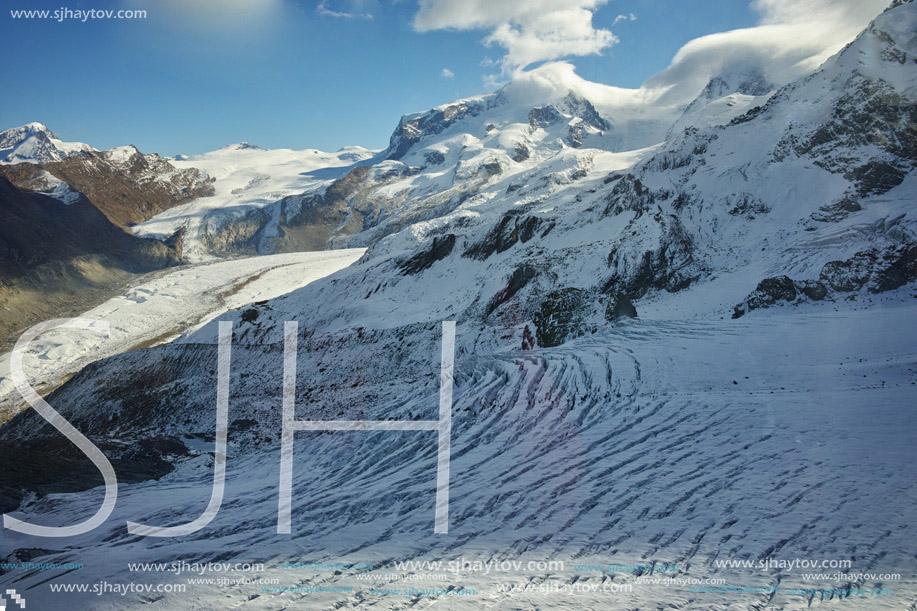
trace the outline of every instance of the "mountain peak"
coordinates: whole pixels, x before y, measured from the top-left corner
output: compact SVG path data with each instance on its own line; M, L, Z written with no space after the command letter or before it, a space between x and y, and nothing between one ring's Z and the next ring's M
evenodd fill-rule
M96 150L90 146L82 143L70 143L59 140L44 124L37 122L32 122L8 129L0 133L0 163L21 163L25 162L42 163L57 161L74 154Z
M240 142L236 143L230 144L220 148L219 150L227 151L244 150L256 150L261 151L266 150L261 147L247 142Z

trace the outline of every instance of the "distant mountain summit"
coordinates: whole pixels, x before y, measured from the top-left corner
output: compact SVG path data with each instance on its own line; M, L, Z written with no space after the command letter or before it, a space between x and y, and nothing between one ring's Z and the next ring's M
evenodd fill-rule
M59 161L76 153L97 151L92 147L83 143L64 142L59 139L42 123L34 122L0 132L0 163L20 163L24 162L43 163Z

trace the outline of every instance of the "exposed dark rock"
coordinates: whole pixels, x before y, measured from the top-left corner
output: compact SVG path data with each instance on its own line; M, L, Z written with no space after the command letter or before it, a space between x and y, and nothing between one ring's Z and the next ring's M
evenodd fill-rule
M870 161L870 162L848 171L843 175L857 185L857 193L862 196L881 194L886 192L902 183L907 174L905 170L898 168L894 164L882 161Z
M692 198L688 194L683 192L679 192L672 202L673 209L677 211L682 209L686 207L692 202Z
M631 299L639 299L652 289L676 292L688 287L697 277L694 267L694 248L692 240L675 218L667 218L663 230L663 235L656 250L646 250L634 266L630 263L622 251L614 250L608 255L608 263L616 272L606 284L607 290L614 288L622 291Z
M403 117L390 139L389 147L384 158L397 160L402 158L418 140L427 135L440 133L456 122L467 116L476 116L485 110L486 104L482 102L468 101L463 101L445 107L441 109L436 109L411 118Z
M568 128L568 134L565 141L568 145L574 148L579 148L582 146L586 133L585 125L581 122L577 122L575 123L571 123Z
M533 267L527 264L522 264L514 270L507 281L506 287L497 292L489 302L485 310L485 317L494 312L497 308L511 299L525 286L533 279L537 276L537 270Z
M501 174L503 170L499 162L495 161L481 165L481 170L485 175L489 176L493 176Z
M816 280L805 280L796 283L797 290L810 300L817 301L823 300L828 294L828 289L823 282Z
M456 242L456 234L448 234L441 237L434 237L433 241L428 249L419 252L409 259L399 264L401 271L406 274L416 274L431 267L434 263L447 257L452 251Z
M560 104L561 109L568 114L581 119L585 124L602 131L611 129L611 125L604 119L599 114L592 103L587 99L574 94L571 91Z
M530 156L530 152L527 146L521 143L517 143L514 148L511 158L517 162L521 162L527 160Z
M427 164L432 165L442 165L445 161L445 155L438 151L428 151L424 153L424 159Z
M546 107L536 107L531 110L529 114L529 121L530 125L533 129L542 128L546 128L563 121L564 118L558 110L551 105Z
M627 211L636 211L639 215L646 211L659 200L666 199L670 194L665 190L653 191L645 186L640 179L632 174L626 174L613 187L606 200L606 205L603 215L617 215Z
M508 214L503 216L498 224L487 234L483 240L473 245L464 252L462 256L482 260L486 259L495 253L504 252L519 242L525 243L532 239L539 231L543 238L554 226L553 222L546 222L539 218L530 216L521 216L517 214Z
M828 262L823 268L820 274L820 280L833 289L840 292L851 292L865 287L869 292L878 293L895 289L917 278L917 244L890 247L882 250L875 249L858 252L848 260Z
M732 318L739 318L747 312L756 309L769 307L780 301L789 302L795 300L797 295L795 283L788 277L784 275L763 279L742 304L735 306Z
M829 262L823 266L818 280L793 281L785 275L763 280L745 300L734 308L733 318L737 318L752 310L771 306L781 302L793 302L803 297L813 301L820 301L831 296L832 292L850 293L864 288L874 294L896 289L917 279L917 243L859 252L849 259Z
M617 292L610 297L607 303L605 311L605 319L608 321L615 321L623 317L633 318L637 318L637 310L629 298L623 292Z
M186 232L186 227L182 226L177 230L168 238L163 241L163 242L168 248L173 249L178 257L181 258L183 251L183 239Z
M573 288L564 288L551 293L541 302L540 307L534 318L537 343L543 347L552 347L561 345L568 339L582 334L584 330L584 310L587 303L587 292L581 289Z
M855 184L859 195L880 194L900 184L907 172L917 166L917 102L896 92L892 86L880 78L869 78L859 73L847 82L844 93L835 104L831 118L806 138L799 139L792 132L782 139L775 149L774 158L780 161L792 154L814 158L816 164L831 172L840 173ZM871 159L852 169L851 149L872 147L879 152ZM882 32L874 33L882 40Z
M850 198L845 198L835 203L823 206L816 212L811 215L812 219L819 222L836 222L842 220L851 214L862 210L862 206L854 200Z
M746 193L738 197L727 210L730 215L739 216L744 216L750 219L754 219L756 214L766 214L771 210L762 202L758 198Z

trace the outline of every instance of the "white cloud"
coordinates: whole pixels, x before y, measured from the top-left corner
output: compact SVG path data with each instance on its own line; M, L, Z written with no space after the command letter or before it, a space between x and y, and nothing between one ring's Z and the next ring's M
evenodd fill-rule
M443 78L450 79L454 77L454 73L448 68L443 68L441 72L441 77Z
M751 7L760 13L759 25L705 36L690 41L679 49L668 67L647 79L639 89L629 89L589 83L576 75L574 66L566 62L554 62L529 71L516 70L511 88L542 99L562 90L578 90L592 100L604 101L609 109L641 109L674 110L692 101L713 77L736 72L757 72L778 87L812 71L851 40L887 5L889 0L753 0ZM421 9L415 18L415 28L426 29L489 27L494 29L484 42L498 42L508 49L501 63L503 67L520 67L541 59L588 53L596 47L575 42L590 40L591 22L579 30L567 28L553 36L542 37L542 25L538 16L514 17L510 8L517 5L515 0L485 0L474 0L466 4L434 0L422 0ZM546 11L555 4L549 0L519 0L526 5L539 6ZM601 2L588 3L573 0L581 5L580 10L587 15ZM485 83L490 86L500 85L498 75L485 75ZM495 63L488 59L481 65L485 68ZM550 14L565 12L559 9Z
M421 0L419 9L412 22L416 31L482 29L491 31L484 40L485 45L502 47L507 51L499 63L504 73L516 71L537 62L575 55L594 55L614 44L618 39L608 30L595 28L592 23L593 12L608 0L466 0L460 3L453 0Z
M636 17L633 12L627 15L623 14L618 14L615 18L612 24L612 27L622 21L635 21Z
M328 0L322 0L316 7L316 12L321 15L336 18L350 19L357 18L371 20L373 19L373 15L369 6L361 0L346 0L342 1Z
M751 6L761 14L760 25L701 37L690 41L679 50L668 67L647 80L642 88L654 91L665 101L675 104L693 98L711 78L724 72L756 69L778 86L812 71L856 36L888 4L888 0L754 0Z

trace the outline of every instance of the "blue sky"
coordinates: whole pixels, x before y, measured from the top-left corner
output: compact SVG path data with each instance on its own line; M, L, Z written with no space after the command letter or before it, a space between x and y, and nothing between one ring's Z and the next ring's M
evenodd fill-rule
M489 29L417 31L412 22L419 9L416 1L356 0L319 6L317 0L263 0L271 5L268 16L217 17L204 11L195 14L169 9L169 2L117 1L15 0L5 4L11 8L147 8L147 20L93 20L89 21L13 20L8 12L0 16L7 55L2 68L8 91L0 111L0 125L4 128L32 121L44 122L63 139L87 142L101 149L131 143L146 152L194 154L241 140L269 147L337 149L350 143L375 148L384 147L400 115L491 90L494 79L505 78L495 66L482 66L482 59L500 60L503 48L481 44ZM756 25L761 17L744 2L733 0L616 0L594 7L593 24L596 29L610 29L619 40L599 54L570 58L585 79L636 88L647 78L666 67L680 46L702 35ZM371 14L372 18L331 16L331 12ZM444 67L455 75L443 78ZM628 16L612 25L618 15Z

